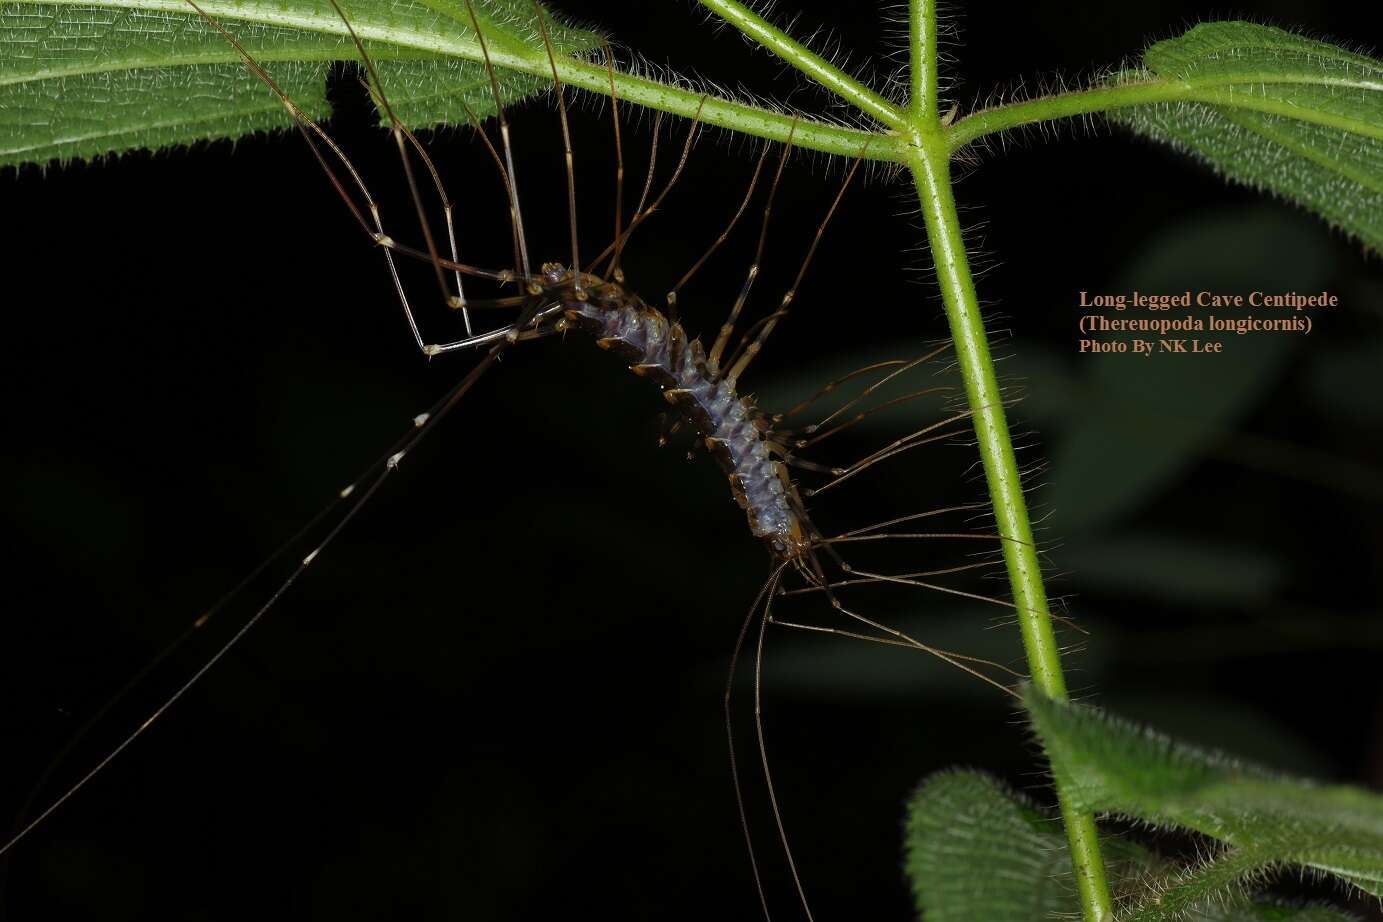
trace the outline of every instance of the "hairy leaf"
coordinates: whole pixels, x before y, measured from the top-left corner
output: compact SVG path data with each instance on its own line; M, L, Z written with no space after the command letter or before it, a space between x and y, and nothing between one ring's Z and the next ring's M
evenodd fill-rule
M1067 844L1059 821L987 775L973 772L945 772L926 779L908 802L905 830L905 867L923 922L1031 922L1079 917ZM1121 921L1190 920L1197 922L1346 922L1350 917L1327 908L1290 906L1250 897L1240 883L1256 866L1252 861L1221 858L1181 871L1127 839L1109 838L1104 848Z
M1345 786L1321 786L1279 775L1179 743L1086 706L1057 704L1030 688L1025 699L1035 728L1047 752L1059 787L1079 809L1100 813L1116 813L1155 824L1192 830L1222 842L1242 857L1233 859L1249 867L1282 864L1298 865L1338 877L1375 896L1383 894L1383 797Z
M1295 906L1270 902L1255 902L1250 904L1211 907L1190 913L1185 918L1190 922L1357 922L1356 917L1327 906Z
M929 922L978 922L982 920L1036 920L1079 915L1069 856L1060 824L989 776L972 772L947 772L929 778L914 794L908 804L905 834L906 869L919 913ZM1141 864L1149 860L1141 852L1126 856Z
M1201 24L1179 37L1154 44L1144 53L1143 64L1156 77L1184 82L1195 89L1196 101L1178 101L1117 110L1110 115L1141 133L1193 153L1232 180L1275 193L1319 214L1334 226L1358 238L1375 250L1383 249L1383 62L1271 27L1244 22Z
M91 4L0 2L0 166L73 159L240 136L291 125L292 118L279 100L247 67L229 40L184 0L125 0ZM341 5L375 61L390 105L404 122L414 127L492 115L496 106L475 30L464 0L344 0ZM342 21L329 4L308 0L221 0L202 4L311 118L327 115L326 78L330 63L360 59ZM547 58L534 6L528 0L473 0L488 51L542 63ZM496 68L500 97L505 105L543 90L549 82L538 76ZM558 54L578 54L598 44L598 36L559 24L545 13L548 34Z

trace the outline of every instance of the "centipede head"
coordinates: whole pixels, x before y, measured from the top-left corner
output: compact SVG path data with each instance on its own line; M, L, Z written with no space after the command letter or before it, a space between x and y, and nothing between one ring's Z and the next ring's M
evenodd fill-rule
M616 307L628 300L622 286L590 272L576 272L557 262L543 263L540 271L541 287L550 293L562 292L579 301L591 301L602 307Z
M777 561L802 561L813 557L814 537L808 533L800 521L793 519L785 533L767 535L764 540L771 556Z

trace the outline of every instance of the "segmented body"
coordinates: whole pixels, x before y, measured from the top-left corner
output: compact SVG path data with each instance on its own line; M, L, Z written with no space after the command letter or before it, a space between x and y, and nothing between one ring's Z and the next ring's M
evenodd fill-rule
M578 278L559 264L543 266L544 294L562 306L566 325L591 333L601 347L619 354L634 372L659 384L665 397L701 437L730 480L734 496L747 515L751 532L764 539L773 555L784 561L809 554L812 544L801 510L801 502L784 463L774 456L782 453L781 446L773 437L770 419L747 398L740 397L731 383L712 373L700 340L689 338L680 324L619 285L585 273Z

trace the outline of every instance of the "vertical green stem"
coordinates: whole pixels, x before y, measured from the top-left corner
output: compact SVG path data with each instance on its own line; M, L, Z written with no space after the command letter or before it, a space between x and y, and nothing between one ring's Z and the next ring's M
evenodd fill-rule
M925 223L954 346L962 375L1005 559L1032 681L1049 698L1067 701L1067 690L1023 491L953 195L948 140L938 117L937 80L936 0L909 0L909 23L912 100L908 113L914 149L909 161ZM1067 834L1084 922L1109 922L1113 910L1094 817L1073 807L1059 785L1056 793Z
M938 116L936 0L908 0L912 101L904 111L810 51L751 10L742 0L699 0L703 6L829 90L891 128L910 146L903 157L913 174L978 441L1033 683L1046 696L1064 702L1068 695L1023 492L954 201L949 168L950 146ZM1067 832L1084 922L1108 922L1112 917L1112 904L1093 816L1073 808L1060 787L1057 794Z
M909 0L909 34L911 101L910 112L915 117L934 122L938 111L937 67L936 0Z
M973 420L1008 572L1033 684L1050 698L1067 701L1067 691L1020 478L966 253L952 192L947 145L938 126L929 131L919 130L915 136L917 151L910 164L926 224L929 241ZM1057 793L1068 838L1085 922L1105 922L1112 917L1112 907L1094 817L1071 807L1060 788Z

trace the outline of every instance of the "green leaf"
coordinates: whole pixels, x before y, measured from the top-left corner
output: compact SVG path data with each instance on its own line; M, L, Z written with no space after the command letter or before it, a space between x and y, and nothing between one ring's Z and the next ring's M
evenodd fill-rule
M1192 830L1210 837L1240 853L1249 866L1285 864L1302 866L1332 875L1376 896L1383 895L1383 797L1351 787L1318 785L1273 774L1226 757L1177 743L1162 735L1109 716L1092 707L1058 704L1029 688L1025 699L1035 728L1049 756L1059 789L1080 809L1098 813L1116 813L1158 825Z
M241 136L292 125L291 116L273 93L247 68L233 45L190 5L178 0L137 0L99 4L0 2L0 166L59 161ZM377 65L385 92L397 115L411 127L468 120L466 105L479 117L494 113L494 98L468 11L461 1L355 0L342 4ZM331 61L358 61L358 53L331 5L308 0L223 0L203 5L311 118L327 116L326 79ZM541 76L547 53L529 0L474 0L482 32L492 55L526 60L532 73L495 69L505 105L544 90L551 81ZM548 34L559 56L577 54L598 45L599 36L562 25L547 15Z
M1119 915L1120 922L1172 922L1183 919L1222 918L1214 909L1231 907L1242 908L1247 901L1243 883L1245 879L1265 869L1270 863L1255 853L1232 850L1200 862L1156 883L1143 897Z
M1078 914L1068 852L1059 825L990 777L972 772L943 773L927 780L909 800L905 832L905 865L919 912L927 922L965 922L985 920L1036 920Z
M1138 132L1197 155L1231 180L1274 193L1317 213L1333 225L1377 250L1383 249L1383 62L1271 27L1244 22L1221 22L1199 25L1182 36L1152 45L1144 54L1143 65L1156 77L1183 82L1195 90L1195 101L1176 101L1116 110L1110 115Z
M1197 922L1351 922L1357 918L1327 906L1312 906L1300 907L1264 902L1250 905L1215 909L1203 911L1192 917Z
M905 869L923 922L1030 922L1078 917L1079 909L1074 892L1068 846L1058 821L991 777L977 772L946 772L928 778L908 801L905 828ZM1347 922L1351 917L1323 907L1298 907L1249 898L1240 883L1258 864L1222 858L1179 871L1127 838L1110 838L1103 841L1122 922L1184 919L1199 922Z

